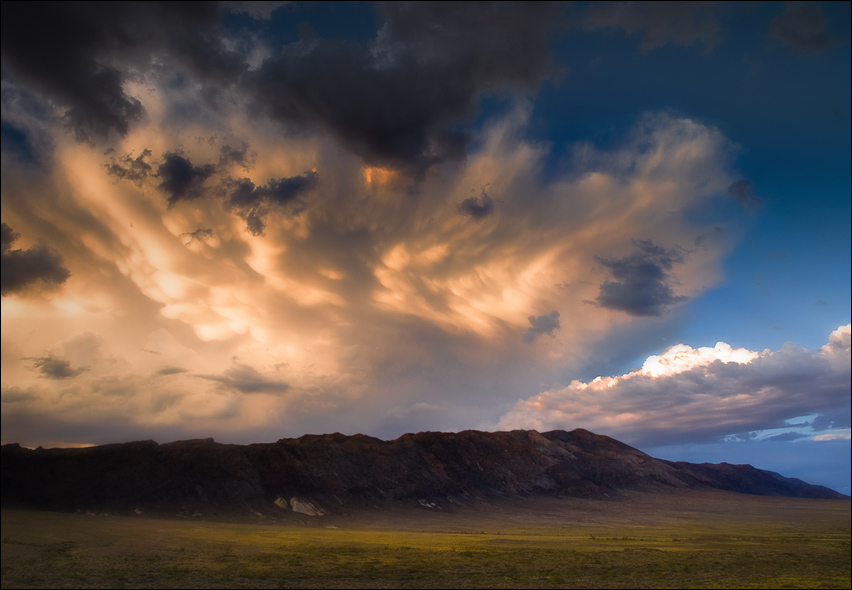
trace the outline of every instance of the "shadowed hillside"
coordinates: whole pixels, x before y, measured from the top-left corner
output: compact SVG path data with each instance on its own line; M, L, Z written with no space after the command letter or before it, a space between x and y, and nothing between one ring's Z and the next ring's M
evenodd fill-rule
M846 498L837 492L746 465L677 463L656 459L611 438L579 429L541 433L535 431L438 433L428 432L405 435L391 442L362 435L309 435L268 444L234 445L216 443L212 439L181 441L161 445L148 441L72 449L27 449L15 444L2 446L2 505L55 510L223 514L249 511L269 514L290 511L316 516L391 501L437 510L482 499L494 500L539 497L617 498L631 492L661 493L686 489L731 491L749 494L817 498Z

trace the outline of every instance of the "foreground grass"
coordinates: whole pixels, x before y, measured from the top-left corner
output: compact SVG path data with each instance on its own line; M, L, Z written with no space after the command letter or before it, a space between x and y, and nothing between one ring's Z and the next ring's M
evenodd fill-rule
M743 504L711 506L700 501L685 506L632 509L629 503L568 504L564 510L556 502L536 510L517 510L507 514L471 511L460 514L406 513L397 518L384 514L328 520L310 519L273 523L207 522L14 511L2 512L2 588L50 587L109 588L136 587L189 588L482 587L570 588L575 587L661 587L850 588L850 503L841 501L750 499Z

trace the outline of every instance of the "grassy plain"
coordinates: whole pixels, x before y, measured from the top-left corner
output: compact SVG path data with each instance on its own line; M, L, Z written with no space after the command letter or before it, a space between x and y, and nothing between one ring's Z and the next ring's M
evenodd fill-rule
M531 500L438 511L397 505L317 518L283 513L280 518L254 516L182 519L150 518L146 516L88 515L4 510L2 514L2 588L68 587L85 588L335 588L339 587L554 588L692 588L850 588L850 502L757 497L732 494L691 492L674 495L637 496L627 501Z

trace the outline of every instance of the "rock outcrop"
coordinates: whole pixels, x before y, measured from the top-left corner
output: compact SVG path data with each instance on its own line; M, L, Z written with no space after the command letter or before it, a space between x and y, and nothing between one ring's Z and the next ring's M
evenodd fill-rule
M837 492L746 465L677 463L656 459L614 439L580 429L539 433L535 431L437 433L407 434L391 442L362 435L309 435L268 444L236 445L215 443L212 439L181 441L165 444L148 441L69 449L27 449L15 444L2 446L2 505L44 509L158 513L207 514L242 512L281 514L282 510L316 516L384 502L401 502L431 510L474 503L480 499L500 500L538 496L600 498L614 498L634 492L658 493L683 489L722 490L751 494L819 498L846 498Z

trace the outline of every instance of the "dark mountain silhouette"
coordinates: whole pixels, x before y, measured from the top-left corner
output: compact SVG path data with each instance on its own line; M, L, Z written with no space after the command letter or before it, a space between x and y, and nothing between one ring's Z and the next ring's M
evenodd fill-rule
M815 498L847 498L837 492L746 465L696 464L659 460L611 438L580 429L539 433L535 431L437 433L407 434L391 442L362 435L309 435L268 444L235 445L215 443L212 439L182 441L165 444L147 441L83 448L27 449L15 444L2 446L2 502L4 506L72 511L76 510L196 514L260 513L270 515L288 510L313 515L336 513L387 502L398 502L436 510L488 500L513 499L546 496L615 499L638 492L661 493L683 490L723 490L749 494Z

